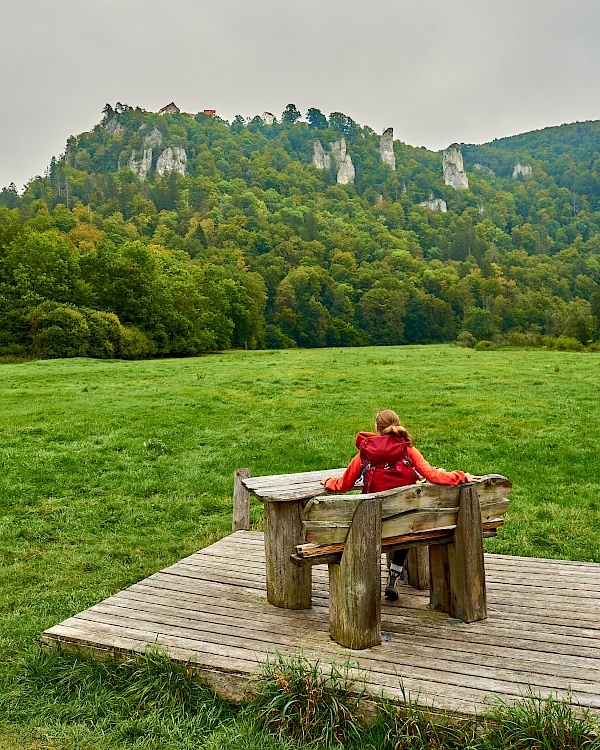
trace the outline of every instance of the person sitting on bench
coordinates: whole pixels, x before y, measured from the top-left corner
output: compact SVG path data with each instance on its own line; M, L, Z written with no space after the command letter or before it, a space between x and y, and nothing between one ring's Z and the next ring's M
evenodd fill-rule
M423 478L434 484L455 485L468 482L479 481L480 477L459 470L449 471L432 467L415 447L413 438L400 423L398 415L390 409L383 409L376 416L376 433L360 432L356 437L355 443L359 452L352 460L340 479L326 478L320 481L329 492L343 493L352 489L359 478L363 479L362 493L376 492L417 483ZM398 599L399 585L403 580L403 572L408 550L396 550L391 559L385 591L386 598L392 600Z

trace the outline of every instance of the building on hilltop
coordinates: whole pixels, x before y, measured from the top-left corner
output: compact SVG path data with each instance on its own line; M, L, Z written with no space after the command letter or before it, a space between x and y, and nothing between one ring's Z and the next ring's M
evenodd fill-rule
M162 115L180 113L180 108L176 106L174 102L172 102L162 108L157 112Z
M214 109L204 109L203 112L203 114L213 117L217 116L216 115L216 110Z

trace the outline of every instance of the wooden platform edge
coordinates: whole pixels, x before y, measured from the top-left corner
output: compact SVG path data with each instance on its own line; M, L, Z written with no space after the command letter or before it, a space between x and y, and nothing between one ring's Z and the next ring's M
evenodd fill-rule
M220 669L211 668L186 660L175 658L166 647L157 647L151 644L145 644L144 648L136 649L102 646L81 640L57 636L46 631L41 635L42 647L46 652L57 651L79 655L101 661L125 661L135 656L143 655L150 651L158 651L166 654L171 661L185 666L194 675L215 692L218 697L237 704L247 703L254 695L253 684L258 674L249 674L235 670L227 671Z
M156 650L167 655L170 660L186 667L192 675L209 687L219 698L240 705L248 704L256 694L255 683L260 674L259 664L257 661L257 672L250 674L234 670L228 671L208 667L187 660L176 658L166 647L158 648L152 644L145 644L143 649L129 649L112 646L102 646L79 639L61 637L51 633L50 629L42 634L42 649L47 652L57 651L81 656L101 661L123 661ZM433 719L444 721L449 718L459 720L471 720L477 715L482 716L484 712L463 711L435 706L435 697L432 702L422 702L424 695L419 692L406 691L402 700L396 695L391 695L380 689L378 693L370 692L363 685L362 678L354 680L356 686L350 689L350 694L359 699L357 705L357 715L359 719L369 722L375 719L383 699L399 705L409 705L425 712ZM369 676L365 671L363 678ZM298 655L302 654L301 648Z

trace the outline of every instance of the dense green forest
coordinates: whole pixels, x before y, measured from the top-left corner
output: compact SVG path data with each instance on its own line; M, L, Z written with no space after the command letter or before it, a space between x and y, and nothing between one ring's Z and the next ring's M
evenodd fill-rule
M231 123L204 113L161 115L119 104L105 107L102 121L91 131L69 139L65 152L19 194L13 184L0 191L0 354L113 357L183 356L232 347L342 346L460 341L469 345L485 341L581 348L600 337L600 122L577 123L462 148L470 188L458 191L444 183L442 155L394 140L395 171L380 159L380 135L345 115L309 109L305 122L292 104L270 126L257 117L249 122L238 116ZM337 184L335 165L320 170L311 163L316 139L325 147L344 137L356 173L354 184ZM419 205L431 197L445 200L446 212ZM517 163L526 167L515 175Z

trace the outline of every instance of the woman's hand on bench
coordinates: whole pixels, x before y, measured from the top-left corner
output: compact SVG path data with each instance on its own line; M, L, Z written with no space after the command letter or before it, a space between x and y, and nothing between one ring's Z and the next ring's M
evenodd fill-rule
M473 475L465 472L465 476L468 482L478 482L482 481L482 477L480 476Z

